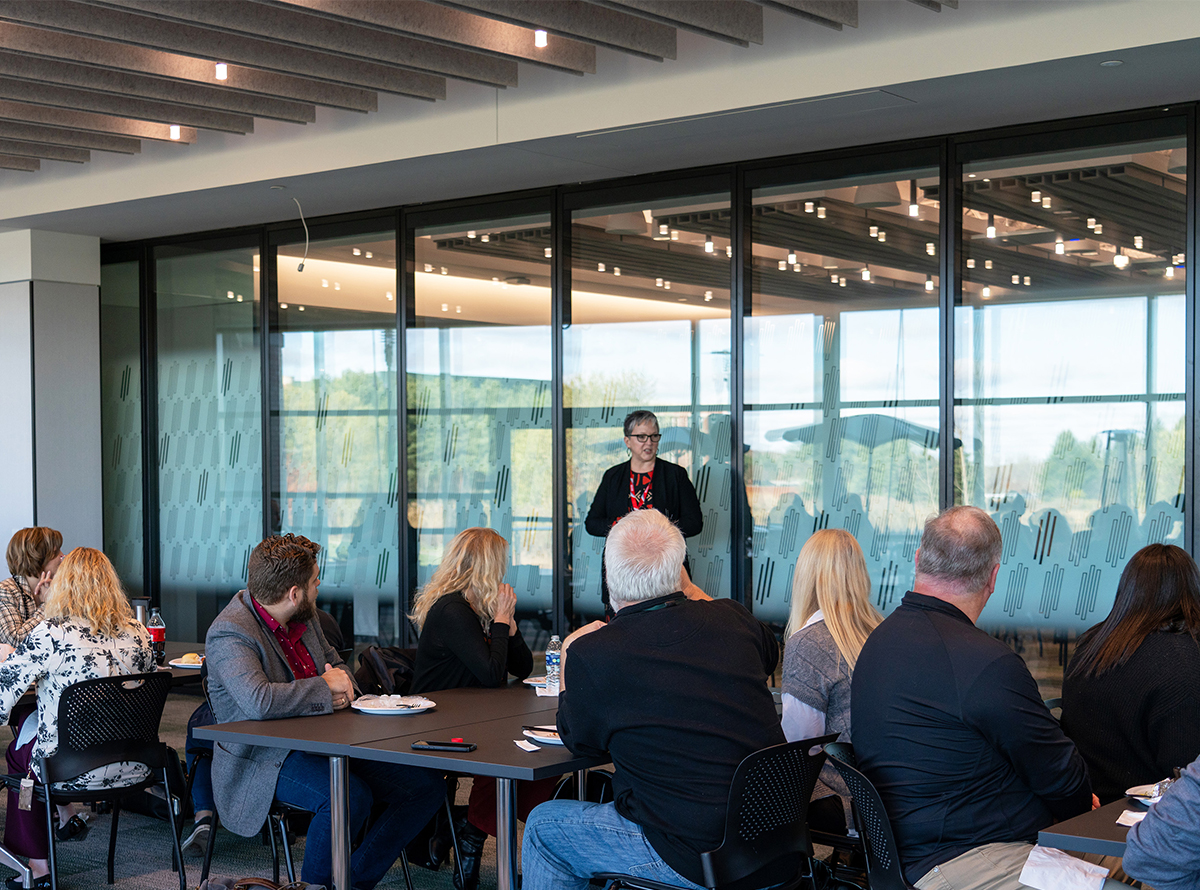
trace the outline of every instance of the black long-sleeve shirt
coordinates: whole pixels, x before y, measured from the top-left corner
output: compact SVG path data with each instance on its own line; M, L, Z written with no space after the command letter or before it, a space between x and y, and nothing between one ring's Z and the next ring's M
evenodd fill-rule
M1200 645L1186 632L1159 631L1148 635L1129 660L1097 677L1085 677L1068 672L1063 685L1062 728L1074 741L1088 765L1094 790L1104 804L1122 797L1129 786L1156 782L1172 775L1173 768L1182 768L1200 756Z
M1022 660L1006 646L977 628L959 608L936 598L909 592L895 611L869 636L858 658L852 680L851 710L854 745L860 768L879 790L892 825L907 878L913 884L934 867L987 843L1035 841L1039 829L1090 809L1091 788L1082 758L1042 702L1036 684Z
M576 754L609 754L615 766L614 790L617 812L641 826L654 849L674 871L698 883L704 881L698 854L721 845L729 787L736 767L750 753L785 741L767 681L778 660L778 644L769 629L733 601L693 602L678 593L623 607L608 625L573 642L564 663L565 691L560 695L557 724L565 745Z
M519 630L504 623L493 623L487 636L478 617L461 593L455 592L441 597L429 610L419 638L411 692L415 694L465 687L496 687L504 685L510 673L522 680L531 674L533 662L532 655Z

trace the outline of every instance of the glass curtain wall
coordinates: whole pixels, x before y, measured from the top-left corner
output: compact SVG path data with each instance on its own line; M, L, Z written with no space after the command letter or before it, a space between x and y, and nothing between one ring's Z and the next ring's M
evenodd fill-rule
M304 242L289 242L277 247L275 266L277 297L272 312L270 362L272 487L268 518L273 532L301 534L320 544L320 605L337 617L347 641L357 637L387 646L396 643L399 630L398 445L397 431L396 278L395 231L389 229L313 241L301 272Z
M104 264L101 268L100 308L101 414L103 453L102 477L103 499L104 549L130 596L141 597L144 589L141 353L140 342L140 263L136 260Z
M1075 633L1101 621L1111 609L1120 572L1136 550L1155 542L1184 545L1186 165L1183 119L1173 135L1144 142L1144 128L1133 128L1129 141L1077 150L971 160L962 170L961 300L955 310L955 431L965 445L955 465L955 501L983 507L997 520L1005 542L997 588L979 622L1012 635L1018 648L1054 638L1064 645Z
M535 649L543 649L553 610L551 363L551 233L549 212L495 216L444 224L419 225L412 233L411 300L406 336L408 522L411 528L409 602L415 587L427 582L453 536L467 527L489 527L510 542L510 562L505 581L513 586L518 598L517 617L527 642Z
M793 572L800 548L817 529L844 528L860 542L872 581L874 605L887 614L912 585L915 553L925 517L938 510L939 415L938 256L940 241L937 152L914 153L908 166L859 175L803 177L753 189L748 238L752 242L751 294L744 322L744 417L745 483L752 520L752 567L747 598L759 618L781 625L788 620ZM865 160L858 169L879 164Z
M563 332L563 398L566 433L568 572L572 610L577 624L602 614L601 565L605 538L589 534L584 523L605 471L630 459L623 441L623 420L633 410L650 410L657 415L661 437L657 457L684 467L696 491L703 520L703 531L687 540L692 579L714 598L731 595L731 366L730 271L732 260L730 197L727 192L687 195L575 210L570 217L571 292Z
M262 439L258 249L254 246L188 244L154 249L157 329L157 462L161 604L171 639L202 639L211 620L245 582L249 552L263 534Z

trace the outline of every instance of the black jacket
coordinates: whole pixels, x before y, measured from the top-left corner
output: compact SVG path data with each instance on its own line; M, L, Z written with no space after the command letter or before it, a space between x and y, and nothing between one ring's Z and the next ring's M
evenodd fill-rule
M703 519L698 498L685 469L678 465L657 457L651 484L652 497L650 506L662 513L678 526L685 538L700 534L703 527ZM613 524L630 512L629 485L631 462L627 461L607 469L594 497L585 522L587 533L597 537L606 537Z
M750 753L785 741L767 680L778 659L778 645L772 631L740 605L727 599L696 603L678 593L623 607L609 624L574 641L563 664L565 688L558 702L557 723L563 742L574 754L609 754L615 766L614 785L616 811L641 826L654 849L676 872L697 883L704 880L698 854L721 845L730 782L738 764Z
M860 769L876 785L892 824L907 880L914 884L932 868L988 843L1036 842L1039 829L1090 810L1091 788L1083 759L1043 703L1036 683L1018 654L974 625L954 604L909 591L898 608L873 631L862 648L853 673L851 702L853 742Z

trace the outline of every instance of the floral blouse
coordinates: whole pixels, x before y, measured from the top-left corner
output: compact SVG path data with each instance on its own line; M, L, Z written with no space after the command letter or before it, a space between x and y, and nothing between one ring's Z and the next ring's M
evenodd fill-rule
M131 619L118 636L109 638L93 632L87 622L57 617L38 624L23 642L0 666L0 720L6 720L16 703L31 684L37 683L38 731L32 759L53 754L58 748L57 719L61 694L66 687L83 680L154 671L156 666L149 635L141 624ZM56 787L72 789L111 787L138 781L148 773L144 765L124 762L106 766Z
M36 602L27 582L22 578L15 576L0 583L0 642L15 647L19 646L33 629L43 618L43 609Z

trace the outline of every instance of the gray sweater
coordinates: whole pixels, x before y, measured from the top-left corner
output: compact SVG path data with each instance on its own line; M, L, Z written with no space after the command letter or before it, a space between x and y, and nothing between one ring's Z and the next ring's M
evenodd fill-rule
M787 642L783 662L782 693L825 715L825 733L840 733L839 741L850 742L851 671L848 663L841 655L824 621L818 620L794 633ZM852 824L849 807L850 795L844 782L834 768L827 764L823 769L813 795L814 800L835 793L843 799L848 827Z
M1180 779L1170 787L1159 802L1151 807L1143 821L1129 829L1123 867L1127 875L1153 886L1157 890L1200 890L1200 757L1185 768Z

